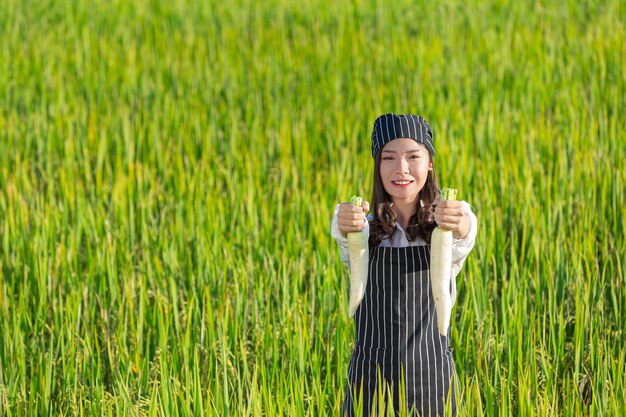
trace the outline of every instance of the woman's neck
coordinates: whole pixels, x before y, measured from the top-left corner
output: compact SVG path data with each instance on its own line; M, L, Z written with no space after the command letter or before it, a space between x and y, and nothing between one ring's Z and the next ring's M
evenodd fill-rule
M392 207L397 217L397 221L403 229L406 231L408 227L409 219L416 213L417 209L415 201L394 201Z

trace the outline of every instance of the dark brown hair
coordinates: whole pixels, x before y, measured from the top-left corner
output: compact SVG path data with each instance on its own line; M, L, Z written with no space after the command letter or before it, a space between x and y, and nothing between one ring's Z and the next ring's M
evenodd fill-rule
M379 245L381 241L392 236L396 229L397 216L392 208L392 200L390 195L385 191L380 174L381 152L378 152L375 158L373 187L371 208L373 212L373 219L370 223L369 246L375 246ZM434 209L438 195L438 190L435 170L433 164L433 169L429 172L425 183L418 195L417 203L417 212L410 218L406 233L409 241L414 241L418 236L422 238L428 243L430 243L432 232L436 226L434 219Z

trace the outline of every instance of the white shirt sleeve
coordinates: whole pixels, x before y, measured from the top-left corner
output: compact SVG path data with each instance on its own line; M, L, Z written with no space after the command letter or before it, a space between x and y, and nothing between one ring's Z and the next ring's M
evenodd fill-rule
M466 201L461 201L465 212L470 218L470 227L466 237L459 239L453 239L452 250L451 282L451 290L452 304L454 304L456 297L456 277L459 273L468 255L474 246L477 233L477 218L471 210L470 206Z
M348 269L350 268L349 252L348 245L348 241L347 237L342 235L341 231L339 230L337 217L339 209L339 205L337 205L334 212L331 227L331 235L336 241L339 247L340 251L340 260L345 264ZM364 232L369 239L369 223L366 218L364 221L365 227Z

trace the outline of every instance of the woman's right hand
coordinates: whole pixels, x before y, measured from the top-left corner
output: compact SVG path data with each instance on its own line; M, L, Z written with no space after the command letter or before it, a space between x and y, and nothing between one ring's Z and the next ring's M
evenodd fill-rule
M358 206L351 204L348 202L341 203L337 215L337 222L340 232L345 236L351 232L359 232L363 230L365 226L364 220L369 209L369 202L363 201L362 205Z

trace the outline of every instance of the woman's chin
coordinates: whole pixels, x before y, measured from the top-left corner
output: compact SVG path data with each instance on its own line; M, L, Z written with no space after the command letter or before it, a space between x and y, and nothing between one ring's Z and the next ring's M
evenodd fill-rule
M420 193L412 192L398 192L396 189L395 192L391 193L387 193L391 196L393 202L397 204L398 203L409 203L417 201L418 195Z

